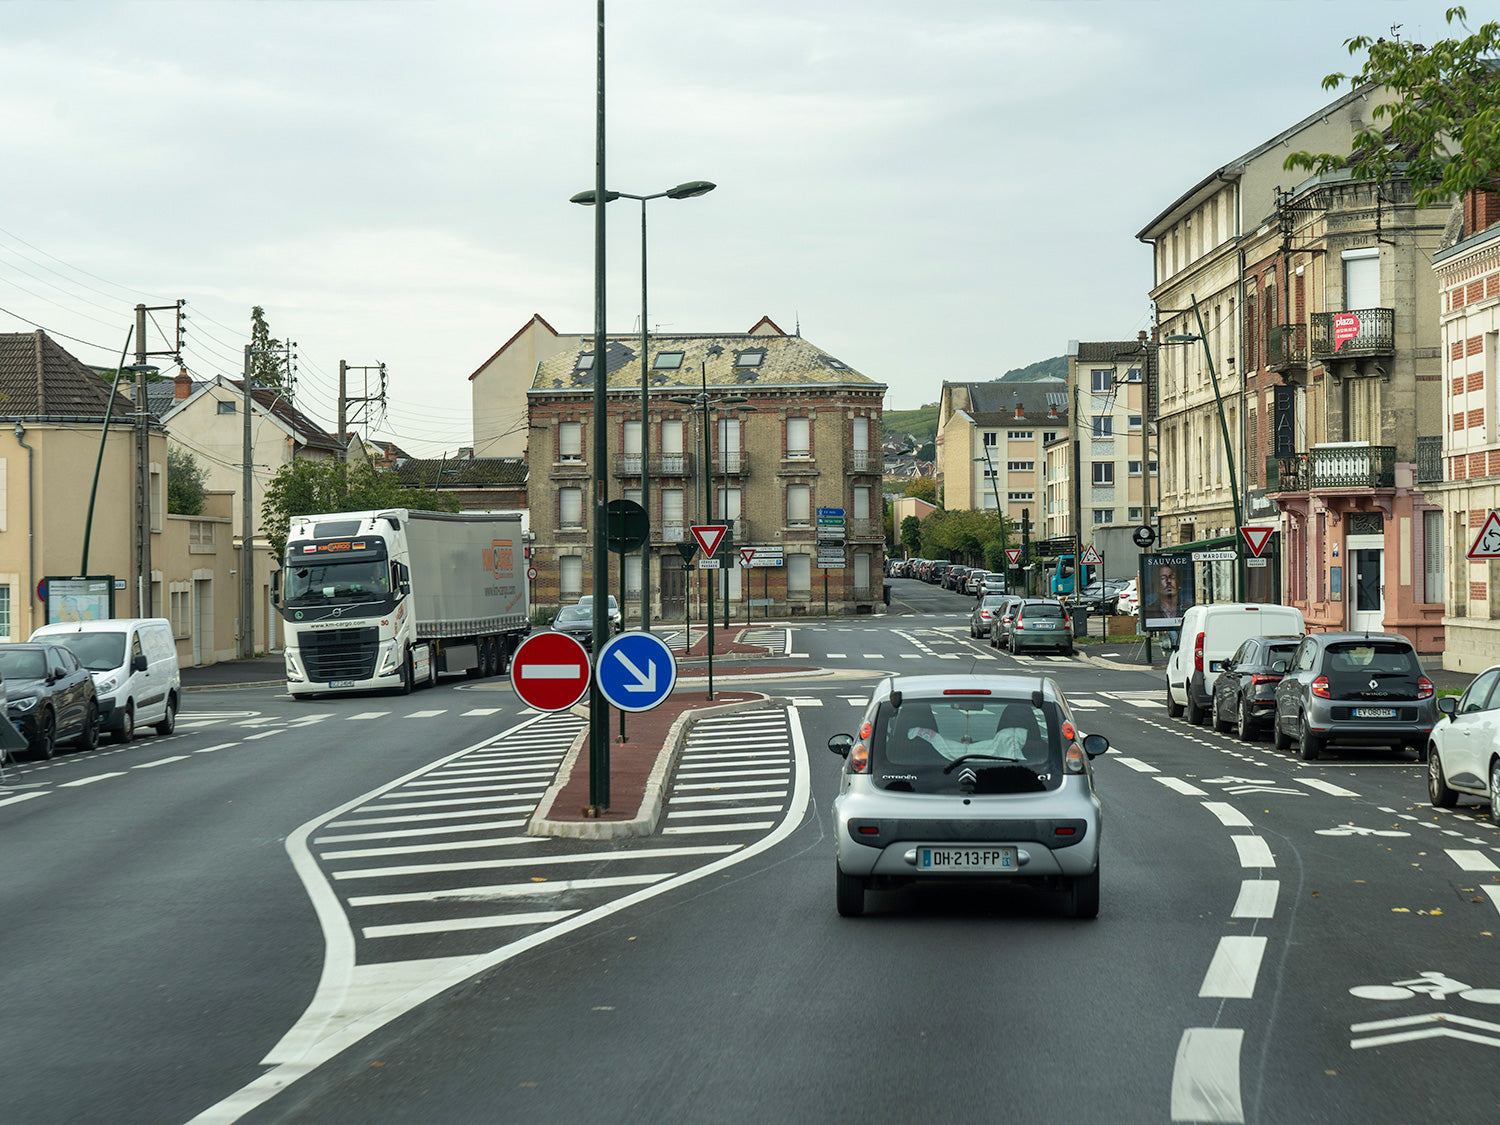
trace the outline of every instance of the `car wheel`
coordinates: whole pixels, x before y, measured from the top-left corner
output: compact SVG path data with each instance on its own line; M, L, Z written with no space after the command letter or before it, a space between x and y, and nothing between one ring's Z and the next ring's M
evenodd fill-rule
M120 720L113 733L113 741L122 744L131 742L135 735L135 729L133 703L127 702L121 714Z
M55 718L50 710L44 710L38 719L36 736L29 748L31 757L36 760L46 761L54 758L56 738Z
M1229 721L1221 719L1216 696L1210 702L1210 712L1211 726L1216 733L1226 734L1230 732L1233 724Z
M175 729L175 721L178 703L175 696L169 695L162 721L154 725L155 731L161 736L171 735Z
M1433 807L1452 808L1457 802L1458 794L1448 786L1439 754L1433 752L1429 757L1427 775L1428 790L1430 803ZM1495 767L1491 767L1491 790L1494 791L1495 778Z
M1185 710L1186 720L1190 725L1197 726L1203 722L1205 715L1204 711L1197 703L1191 692L1191 686L1185 683L1184 687L1187 700Z
M1298 746L1299 757L1305 761L1314 761L1318 759L1321 748L1321 741L1311 730L1304 715L1301 721Z
M1091 875L1071 879L1069 886L1069 905L1072 916L1076 918L1096 918L1099 912L1100 900L1100 871L1098 866Z
M1489 780L1491 799L1490 811L1489 815L1492 823L1500 824L1500 809L1494 799L1495 795L1500 792L1500 759L1496 759L1491 762Z
M1166 689L1166 708L1168 716L1172 718L1179 718L1183 713L1183 707L1175 701L1170 690L1170 685Z
M1240 741L1251 742L1255 740L1255 728L1253 719L1250 712L1248 701L1242 701L1239 711L1236 733Z
M1291 745L1290 740L1281 727L1278 713L1273 712L1271 729L1272 745L1277 751L1284 751L1289 749Z
M836 904L838 914L845 917L857 917L863 915L866 884L866 879L849 875L836 866Z
M75 743L78 750L86 752L94 750L97 746L98 732L98 717L97 706L91 701L86 710L84 725Z

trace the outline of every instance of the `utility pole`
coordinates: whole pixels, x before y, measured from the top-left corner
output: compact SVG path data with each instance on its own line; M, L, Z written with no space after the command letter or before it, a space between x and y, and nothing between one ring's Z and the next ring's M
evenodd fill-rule
M252 429L251 420L253 405L251 386L252 346L248 344L244 346L244 365L242 389L242 420L241 553L240 559L241 605L240 656L248 659L254 655L254 547L252 513Z
M138 617L152 617L151 541L152 527L149 434L150 414L147 401L148 352L146 342L147 307L139 303L136 307L135 337L136 341L136 498L137 550L136 569Z
M384 362L373 365L351 365L341 359L339 366L338 402L337 407L338 438L341 444L346 443L351 420L348 416L349 405L363 403L363 410L357 411L352 423L357 424L363 420L367 440L370 421L368 404L377 402L384 406L387 392L387 371ZM347 393L347 373L353 371L364 372L364 395L351 397ZM370 371L379 371L379 393L374 395L369 394L369 375Z

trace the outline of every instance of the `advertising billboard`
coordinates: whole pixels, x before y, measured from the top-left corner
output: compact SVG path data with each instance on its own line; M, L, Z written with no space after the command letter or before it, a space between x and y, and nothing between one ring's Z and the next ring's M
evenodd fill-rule
M1144 553L1140 557L1140 572L1138 588L1141 592L1140 609L1141 629L1154 631L1180 628L1184 610L1195 603L1194 564L1190 556L1181 554Z

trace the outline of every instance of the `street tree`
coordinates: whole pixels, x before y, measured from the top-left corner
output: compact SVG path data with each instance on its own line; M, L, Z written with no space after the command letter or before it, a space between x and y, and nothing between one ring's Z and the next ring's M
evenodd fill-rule
M298 459L282 466L267 487L261 511L263 534L279 560L284 556L290 519L299 515L398 508L455 512L459 510L458 499L451 494L435 490L406 488L392 473L378 473L364 465L350 466L342 461L321 461Z
M187 515L199 515L203 513L207 490L206 473L193 454L183 447L169 443L167 453L167 509L170 514Z
M922 522L916 515L908 515L902 519L900 531L900 543L908 558L922 557Z
M1490 21L1471 32L1464 7L1448 8L1446 21L1467 33L1461 38L1443 39L1430 46L1404 40L1356 36L1344 42L1351 56L1365 55L1365 61L1356 75L1330 74L1323 79L1323 89L1336 89L1347 81L1354 90L1373 82L1389 90L1394 99L1372 109L1372 124L1354 135L1351 153L1292 152L1284 161L1284 168L1318 174L1346 167L1356 180L1383 182L1400 179L1410 181L1415 204L1424 206L1461 196L1470 189L1500 190L1500 75L1495 60L1500 54L1500 22Z
M914 497L929 503L936 504L937 500L936 484L934 479L930 477L917 477L910 482L903 493L903 497Z
M281 389L286 389L288 381L287 375L289 362L282 341L271 336L263 307L258 305L252 308L250 375L252 386Z

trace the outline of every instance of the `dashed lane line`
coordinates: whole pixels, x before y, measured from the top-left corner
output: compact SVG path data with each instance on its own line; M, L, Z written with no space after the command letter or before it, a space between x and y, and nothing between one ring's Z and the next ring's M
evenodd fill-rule
M1448 856L1464 871L1500 871L1500 867L1481 852L1470 850L1445 849Z
M59 788L68 787L80 787L110 778L124 776L124 771L114 771L59 784Z
M1247 879L1242 881L1240 894L1232 911L1232 917L1266 919L1274 917L1275 909L1279 895L1280 880Z
M1220 941L1198 993L1200 998L1222 998L1245 999L1253 998L1260 965L1268 940L1265 936L1223 936Z
M175 755L153 761L137 764L131 767L133 769L148 769L178 761L186 760L189 755Z

